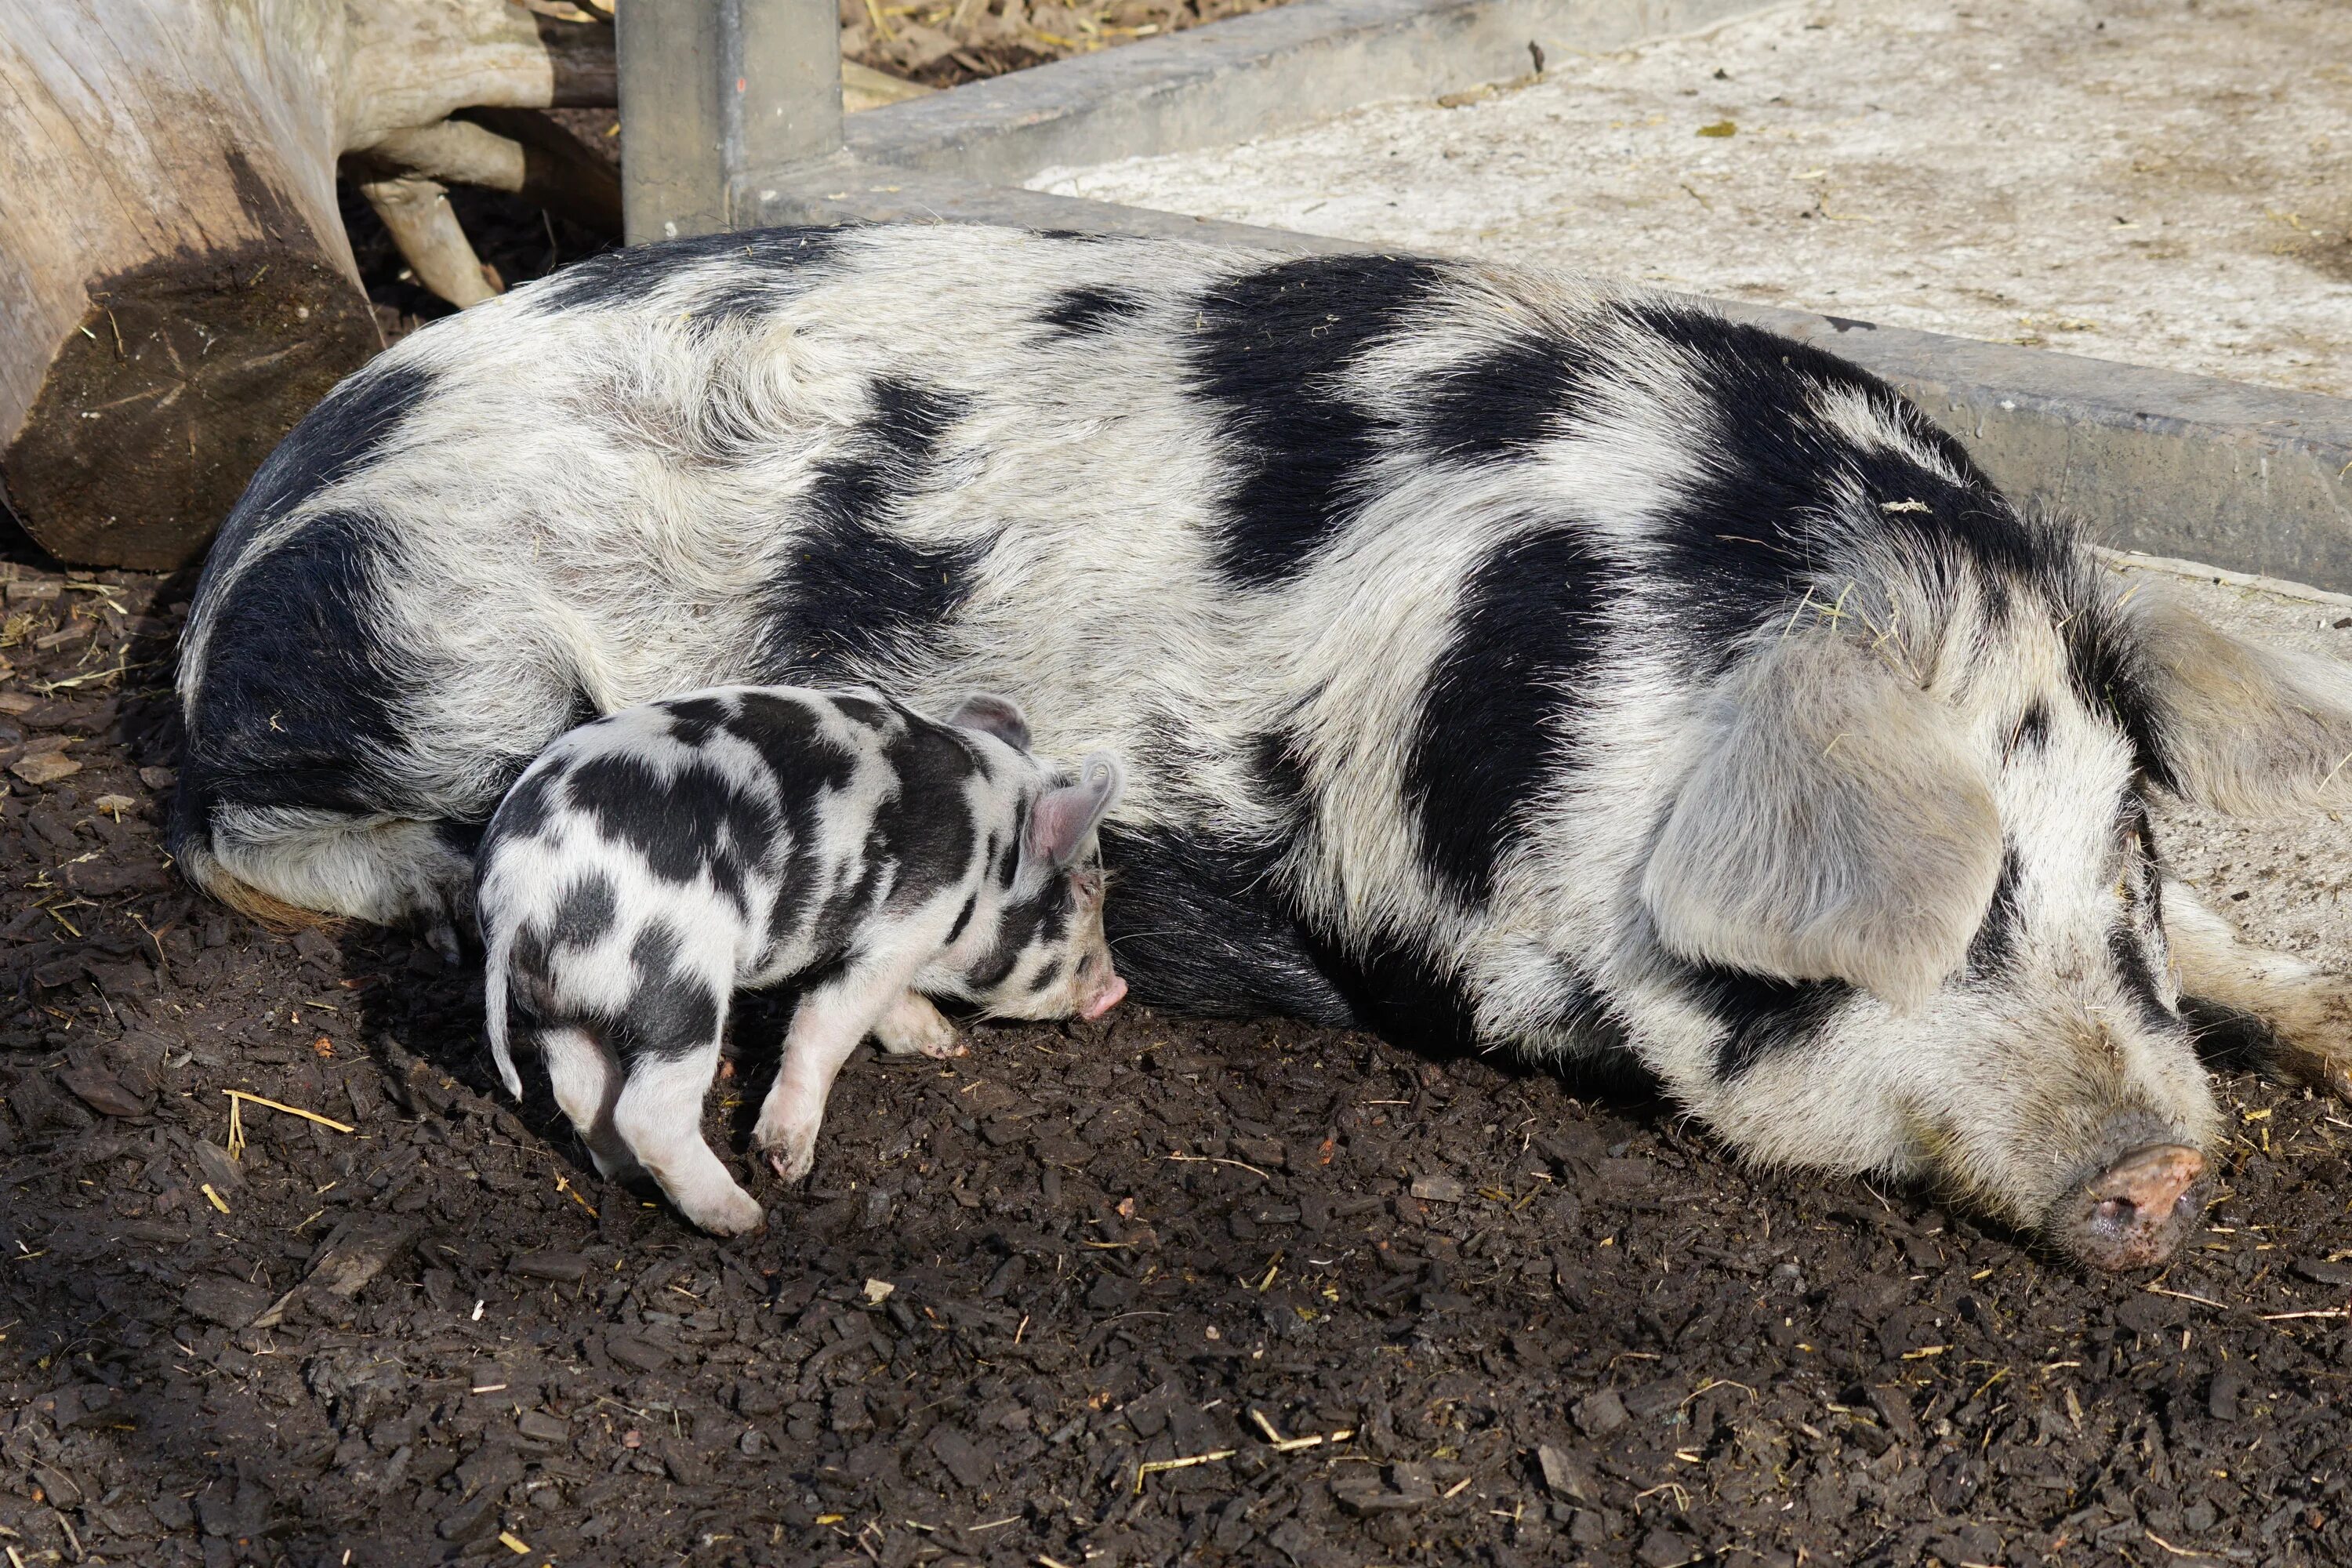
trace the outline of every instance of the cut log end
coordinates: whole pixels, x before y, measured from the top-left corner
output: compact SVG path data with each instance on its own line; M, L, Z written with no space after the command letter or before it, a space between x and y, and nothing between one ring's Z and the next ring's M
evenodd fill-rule
M13 508L40 544L62 559L105 566L166 571L194 561L270 449L330 388L383 346L368 300L349 278L325 257L280 245L251 244L236 250L167 257L90 288L91 308L58 350L15 445L0 456Z

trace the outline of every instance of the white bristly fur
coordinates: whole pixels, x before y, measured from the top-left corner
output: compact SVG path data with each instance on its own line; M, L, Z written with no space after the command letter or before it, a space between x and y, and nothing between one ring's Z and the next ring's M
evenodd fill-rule
M726 256L646 275L635 296L562 310L529 286L403 340L378 362L432 378L393 447L222 548L189 622L181 691L195 715L219 609L257 562L331 509L363 511L394 553L380 594L407 745L370 762L406 815L367 821L223 805L189 852L192 869L294 904L382 921L458 900L465 861L413 818L481 821L515 763L556 739L578 695L602 711L761 669L764 586L791 572L818 475L854 451L880 378L900 377L957 400L958 416L929 466L889 501L897 539L983 552L954 615L919 645L852 672L931 712L978 689L1016 697L1047 753L1113 751L1131 764L1118 826L1269 849L1282 897L1343 951L1405 947L1459 994L1483 1040L1544 1055L1590 1049L1598 1023L1752 1160L1932 1175L2021 1224L2035 1224L2124 1122L2201 1143L2216 1112L2185 1036L2140 1019L2106 947L2126 906L2117 813L2135 787L2132 749L2070 674L2069 620L2096 612L2150 643L2135 667L2190 787L2233 802L2283 766L2307 793L2352 745L2343 672L2292 675L2207 628L2102 603L2085 554L2073 581L1993 581L1982 568L1871 547L1912 500L1835 491L1822 504L1855 542L1841 558L1794 564L1786 613L1738 649L1695 646L1691 589L1660 568L1659 521L1721 458L1729 407L1686 351L1630 322L1622 295L1560 275L1458 263L1343 376L1376 429L1360 510L1293 575L1268 586L1229 581L1218 569L1233 456L1191 359L1203 291L1268 265L1253 253L1159 242L1082 242L943 226L844 233L802 280ZM1609 571L1601 643L1579 677L1576 734L1559 736L1476 902L1433 870L1408 796L1407 759L1473 572L1513 539L1572 527ZM1605 365L1554 435L1507 463L1433 453L1402 438L1431 381L1537 329ZM1693 963L1863 986L1826 1013L1807 1047L1726 1071L1724 1022L1692 998ZM1949 485L1968 479L1883 393L1821 386L1810 412L1824 437ZM2003 847L2017 859L2014 962L1997 977L1963 973ZM1132 300L1131 320L1074 341L1039 326L1058 297L1090 288ZM1284 732L1307 784L1303 823L1273 794L1252 746ZM1739 738L1777 703L1802 703L1831 732ZM1786 826L1828 797L1846 815L1778 844L1717 842ZM767 278L772 302L722 311L713 291ZM610 1111L606 1085L581 1072L575 1097ZM2013 744L2028 708L2047 717L2040 744Z

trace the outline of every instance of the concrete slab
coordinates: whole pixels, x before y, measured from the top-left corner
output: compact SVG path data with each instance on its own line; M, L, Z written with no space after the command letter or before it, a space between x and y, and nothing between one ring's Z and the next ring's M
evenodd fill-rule
M1759 0L1295 0L1277 8L1051 63L860 115L845 127L847 151L862 160L1014 184L1047 167L1223 144L1242 128L1258 135L1305 125L1380 99L1435 96L1534 73L1544 61L1690 29L1759 8Z
M1051 191L1389 245L1575 268L1694 292L2346 397L2352 384L2352 5L2327 0L1803 0L1688 35L1555 62L1544 79L1451 107L1430 99L1369 106L1293 133L1255 132L1221 148L1037 178Z

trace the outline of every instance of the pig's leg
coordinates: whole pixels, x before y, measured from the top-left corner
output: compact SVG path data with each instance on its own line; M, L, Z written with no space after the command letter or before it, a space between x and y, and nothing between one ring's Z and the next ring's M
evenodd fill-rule
M611 1180L627 1180L639 1173L638 1163L614 1126L613 1110L621 1084L620 1073L601 1043L590 1031L574 1026L541 1029L538 1037L555 1100L583 1138L600 1173Z
M872 1031L884 1050L894 1055L919 1054L939 1059L964 1056L968 1049L952 1023L940 1014L935 1005L917 992L908 991L880 1017Z
M655 1029L642 1029L614 1108L613 1123L629 1149L681 1213L701 1228L718 1235L740 1235L761 1227L765 1215L760 1205L738 1183L705 1141L701 1129L704 1101L719 1064L726 1007L721 996L707 1037L667 1040ZM666 1021L678 1022L680 1010L665 1007Z
M2185 1003L2200 1003L2257 1020L2254 1053L2283 1076L2352 1100L2352 982L2287 955L2261 949L2242 942L2229 925L2181 883L2167 881L2163 892L2168 942Z
M839 1069L858 1045L886 1016L901 1007L917 964L887 961L857 964L803 995L788 1031L781 1067L754 1128L753 1143L766 1153L776 1173L789 1183L804 1177L813 1164L815 1142L831 1086Z

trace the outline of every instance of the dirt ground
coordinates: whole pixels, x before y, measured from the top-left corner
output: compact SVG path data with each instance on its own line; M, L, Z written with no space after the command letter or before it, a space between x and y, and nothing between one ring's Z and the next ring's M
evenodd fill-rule
M839 0L844 58L889 75L935 87L950 86L1263 9L1282 0L925 0L919 4L881 5L877 0Z
M1037 187L1162 209L1456 253L1559 265L1696 291L2324 393L2352 394L2352 8L2336 0L1803 0L1697 35L1598 58L1553 58L1543 80L1491 94L1374 106L1307 131L1222 149L1039 175Z
M1515 1563L2326 1563L2352 1557L2343 1415L2352 1366L2346 1110L2242 1076L2221 1083L2234 1122L2210 1226L2154 1279L2084 1279L1915 1194L1859 1183L1750 1173L1644 1093L1284 1023L1203 1026L1123 1007L1103 1025L989 1029L963 1062L855 1060L842 1079L809 1190L754 1181L774 1216L766 1235L721 1246L593 1173L545 1098L503 1104L478 1048L478 980L383 931L277 937L185 891L157 846L173 747L163 683L187 582L58 573L10 564L0 687L0 868L17 892L0 934L0 1542L22 1563L924 1564ZM2175 823L2175 853L2253 930L2341 957L2352 829L2324 818L2230 829ZM2352 653L2352 602L2187 584L2201 604L2286 639ZM710 1133L738 1161L782 1021L773 1005L746 1011L740 1072L711 1105Z

